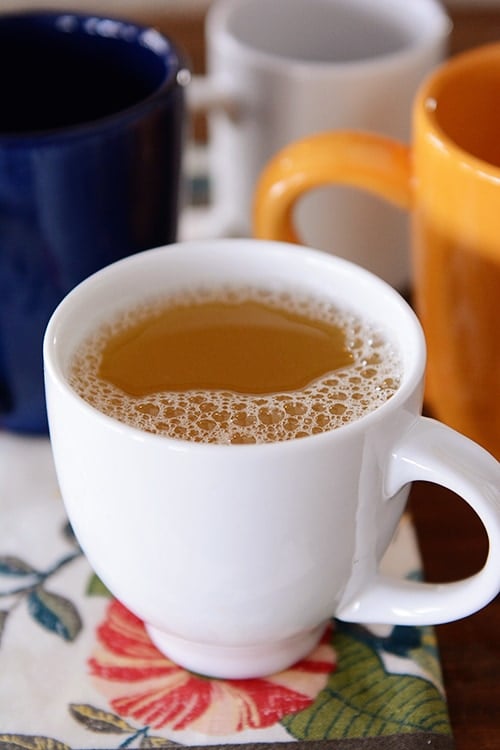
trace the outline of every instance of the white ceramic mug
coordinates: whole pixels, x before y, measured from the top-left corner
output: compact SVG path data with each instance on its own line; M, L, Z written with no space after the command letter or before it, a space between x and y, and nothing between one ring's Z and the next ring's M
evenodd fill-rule
M210 211L188 211L181 222L182 239L221 236L250 236L252 195L260 172L271 156L292 140L323 130L346 127L368 129L404 140L409 138L412 100L421 80L444 56L450 23L438 0L271 0L215 0L206 17L207 78L194 78L186 93L192 109L209 110L209 165L212 199ZM410 279L406 215L372 196L355 194L345 189L329 187L303 199L298 209L298 225L303 244L335 253L364 266L398 288L404 288Z
M44 343L47 402L52 446L61 490L72 526L94 570L119 600L146 622L153 641L175 661L197 672L226 677L250 677L283 669L309 652L333 615L349 621L412 624L440 623L464 616L484 606L500 589L500 483L498 463L480 447L440 423L420 416L425 360L424 338L416 316L395 290L365 270L333 255L293 245L245 239L186 242L142 253L102 270L75 288L57 308L48 326ZM68 384L68 362L83 339L104 321L144 299L192 287L220 287L226 284L312 294L350 309L373 322L399 350L403 366L402 382L395 395L371 413L337 430L287 441L248 445L205 444L172 439L141 431L108 417L80 398ZM377 568L400 519L412 480L427 480L441 484L460 494L479 514L490 538L489 556L483 569L470 579L438 585L386 578Z

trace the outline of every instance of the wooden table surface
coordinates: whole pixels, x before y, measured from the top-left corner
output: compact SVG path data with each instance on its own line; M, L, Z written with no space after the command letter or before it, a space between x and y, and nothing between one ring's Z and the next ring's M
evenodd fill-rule
M436 627L451 722L457 750L500 750L500 596L481 611L462 620ZM410 502L423 559L426 580L436 582L450 581L474 573L483 565L487 551L487 541L482 525L469 507L449 491L426 483L416 483L412 489Z
M500 750L500 596L481 611L460 621L436 627L452 726L457 750ZM416 484L412 490L410 504L415 520L424 562L425 575L428 581L448 581L471 574L480 567L486 556L487 542L481 525L471 510L451 493L433 485ZM484 7L471 2L469 6L451 11L453 27L450 43L450 54L484 43L500 39L500 9ZM205 18L201 15L194 17L184 15L142 18L178 40L188 53L195 73L203 73L205 56L203 27ZM202 122L196 130L202 139L204 131Z

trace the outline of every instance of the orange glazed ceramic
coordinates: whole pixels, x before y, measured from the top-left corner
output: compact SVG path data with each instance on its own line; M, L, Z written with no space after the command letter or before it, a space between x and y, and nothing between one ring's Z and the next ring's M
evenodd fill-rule
M273 158L262 173L255 195L254 229L257 237L299 242L294 226L293 211L296 201L308 191L325 184L338 183L365 189L412 212L413 289L415 305L424 328L428 349L427 401L434 415L500 456L500 370L499 311L500 301L500 44L490 44L452 58L429 77L420 88L414 104L412 145L408 146L371 133L342 131L322 133L291 144ZM366 242L370 243L370 227L366 226Z

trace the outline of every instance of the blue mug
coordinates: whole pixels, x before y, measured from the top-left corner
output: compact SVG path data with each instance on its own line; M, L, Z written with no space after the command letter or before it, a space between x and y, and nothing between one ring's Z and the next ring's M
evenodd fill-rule
M29 12L0 15L0 67L4 72L0 86L0 360L0 429L45 434L47 425L43 383L42 338L51 313L71 288L100 268L127 255L175 241L177 232L182 148L185 114L184 84L190 79L183 58L172 42L153 29L114 19L77 13Z

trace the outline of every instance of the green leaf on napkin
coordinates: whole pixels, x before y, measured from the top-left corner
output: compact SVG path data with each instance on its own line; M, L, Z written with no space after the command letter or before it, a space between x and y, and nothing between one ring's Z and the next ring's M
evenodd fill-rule
M9 614L9 610L0 610L0 644L2 637L6 621Z
M429 626L420 628L421 636L421 644L419 648L409 650L409 657L417 664L430 676L434 683L440 688L442 693L444 692L443 680L436 638L434 629Z
M0 734L0 750L70 750L70 746L66 744L48 737L16 734Z
M86 590L86 594L90 596L103 596L109 598L113 597L109 590L97 575L93 573L90 578L88 582Z
M87 704L70 704L69 708L71 715L88 729L97 732L121 734L126 734L135 733L136 729L117 715L97 708Z
M6 555L4 556L0 556L0 574L12 576L25 576L37 574L37 570L23 560L15 556Z
M47 591L40 585L35 588L28 596L28 606L30 614L46 629L58 634L66 641L74 641L81 629L82 625L80 616L77 610L71 601L57 594Z
M151 736L147 735L142 737L140 743L139 747L143 750L147 748L161 748L177 746L179 744L164 737Z
M387 673L376 651L365 644L345 634L336 633L334 641L339 660L337 670L331 674L327 685L310 708L283 719L282 723L295 738L312 740L363 737L423 731L448 734L450 730L446 706L443 697L432 683L419 677Z

